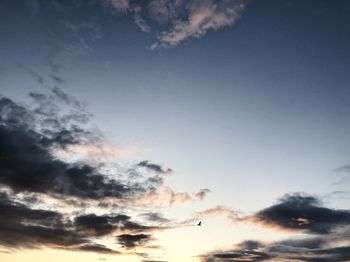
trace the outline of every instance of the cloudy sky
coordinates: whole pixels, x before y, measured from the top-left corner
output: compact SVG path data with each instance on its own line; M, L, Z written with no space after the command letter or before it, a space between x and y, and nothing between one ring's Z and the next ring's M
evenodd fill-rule
M171 261L175 262L246 261L350 261L350 2L346 0L69 0L2 0L0 7L0 262L37 261Z

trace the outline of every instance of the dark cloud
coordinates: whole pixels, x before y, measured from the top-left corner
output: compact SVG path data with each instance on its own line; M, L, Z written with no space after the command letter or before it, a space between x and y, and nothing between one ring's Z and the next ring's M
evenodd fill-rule
M314 262L319 261L348 261L350 258L350 246L344 246L334 242L330 239L317 237L302 239L295 240L291 239L270 244L265 248L266 252L270 253L273 257L288 259L296 259L300 261ZM340 246L334 247L329 247L332 245L334 246L334 244L338 244Z
M319 262L348 261L350 258L350 246L328 247L322 247L322 245L326 246L332 243L327 238L313 237L314 238L295 239L291 239L283 241L265 244L259 242L258 246L247 248L244 243L238 244L236 249L229 250L225 251L211 252L201 256L203 261L209 262L220 261L292 261L315 262ZM245 241L249 243L253 241Z
M98 216L94 214L87 214L89 215L84 215L76 217L75 219L75 223L77 227L90 232L93 230L93 234L96 235L103 235L111 233L112 231L116 229L118 224L127 221L131 218L125 215L109 216Z
M128 193L130 189L114 180L108 179L96 172L93 167L86 165L79 165L74 166L54 158L45 146L44 137L32 130L21 129L15 126L9 126L5 124L0 126L0 146L1 150L0 157L0 183L9 186L17 192L22 191L36 192L52 194L60 194L90 198L100 198L109 196L120 197ZM0 100L0 112L2 102ZM55 142L59 142L56 136ZM68 141L64 139L64 144Z
M94 214L86 214L88 215L83 215L75 217L75 225L81 230L86 232L86 234L95 235L104 235L109 234L116 230L124 231L124 230L136 232L154 230L158 227L151 227L142 225L136 222L131 221L131 217L123 214L115 215L110 215L98 216Z
M255 220L268 225L277 226L285 229L298 230L303 230L310 233L326 234L340 226L346 225L350 225L350 210L340 210L323 207L318 199L312 196L297 194L293 194L291 195L286 195L276 204L260 211L253 216Z
M275 242L261 242L252 240L248 240L235 245L235 248L228 250L223 250L210 252L201 256L202 261L212 262L217 261L292 261L315 262L349 261L350 257L350 210L343 210L331 209L323 206L321 201L316 197L299 193L288 194L281 198L278 203L262 210L252 216L241 219L244 221L251 221L261 223L270 227L277 227L290 230L300 230L304 232L304 236L295 237Z
M152 212L147 212L149 213L145 213L141 214L142 217L149 221L162 223L166 223L172 221L168 219L163 217L160 213Z
M87 245L83 245L79 247L78 246L78 250L92 252L98 253L115 254L120 254L120 252L106 247L106 246L99 244L85 244ZM104 259L98 259L101 260L106 260Z
M72 230L68 223L64 221L62 214L52 211L36 209L32 209L24 205L10 199L8 195L2 192L0 196L0 245L12 248L32 248L44 245L47 245L59 247L68 247L88 242L88 240L82 235Z
M62 119L55 113L55 107L50 105L46 106L47 96L39 94L32 94L40 105L40 111L31 111L26 108L15 103L8 98L0 98L0 183L8 186L17 192L23 191L44 193L53 195L58 194L86 198L98 199L108 197L125 198L157 189L154 183L142 184L129 182L126 184L100 174L98 169L88 164L78 163L67 163L52 156L52 146L64 147L68 145L82 144L94 141L94 133L79 126L79 122L69 125L65 121L71 122L75 119L74 114L70 120ZM37 115L44 116L39 122L39 127L35 123ZM46 125L47 121L55 123L51 128Z
M142 161L137 164L137 166L146 168L154 172L160 173L163 174L167 174L172 172L172 169L168 168L165 168L157 164L152 163L149 161Z
M251 250L255 250L263 246L263 244L261 242L252 240L246 240L248 241L244 241L237 245L242 249Z
M318 237L312 237L300 239L290 239L278 242L277 245L278 246L284 246L294 248L303 248L314 249L321 248L322 245L326 243L325 239L317 236ZM272 250L273 250L273 248L269 249Z
M250 240L248 241L244 241L236 246L240 249L235 250L218 253L214 253L211 255L213 259L213 261L222 261L219 259L225 259L223 260L229 259L235 261L257 261L266 260L270 258L270 255L267 254L263 252L258 251L256 250L264 245L258 241L254 241Z
M82 103L64 92L61 88L55 87L45 94L33 92L29 95L33 104L27 105L17 103L5 97L0 97L0 246L8 250L23 248L38 248L45 247L110 254L119 254L118 250L98 244L99 240L117 233L117 241L128 248L142 246L150 248L160 248L156 246L143 246L153 238L150 232L167 229L161 224L169 221L156 212L140 213L145 225L125 214L110 214L106 206L99 205L104 201L116 203L115 207L122 204L126 213L130 205L140 203L146 198L161 194L164 181L164 174L172 171L148 161L144 161L125 169L110 169L108 174L101 172L107 164L102 162L95 163L83 160L79 161L68 161L56 154L57 150L67 150L73 146L100 146L103 141L100 133L95 129L91 129L87 122L90 118ZM82 209L93 207L103 210L105 216L88 213ZM182 197L188 193L176 194L166 186L172 197ZM69 213L65 208L69 205Z
M221 261L221 259L225 259L224 260L228 259L232 259L235 261L259 261L268 259L269 257L268 255L262 252L258 252L249 250L243 250L243 252L233 252L221 253L213 254L213 257L216 259L220 259L217 261Z
M0 246L6 247L11 249L26 248L38 248L43 246L47 246L64 249L86 251L101 253L117 254L121 252L96 243L90 239L110 234L117 230L124 231L124 230L137 232L156 229L155 228L143 226L135 222L130 221L130 217L122 214L118 215L112 215L98 216L94 214L90 214L78 216L72 220L68 217L58 212L39 209L32 209L14 200L5 192L0 192ZM129 235L131 234L118 235L119 242L128 248L144 244L151 239L151 235L141 234Z
M138 246L142 246L151 240L151 235L147 234L123 234L117 236L118 242L123 246L127 248L133 248Z

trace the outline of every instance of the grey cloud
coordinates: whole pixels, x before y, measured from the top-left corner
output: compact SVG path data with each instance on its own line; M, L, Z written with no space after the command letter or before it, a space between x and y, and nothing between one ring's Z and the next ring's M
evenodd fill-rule
M339 167L334 170L334 171L341 172L350 172L350 165L345 165L340 167Z
M77 121L76 115L66 115L62 118L58 117L55 106L47 105L47 96L36 94L35 98L40 104L39 110L30 111L25 106L21 106L6 98L0 99L0 147L2 151L0 161L0 183L8 186L17 192L25 191L30 192L44 193L52 195L58 194L68 196L96 199L108 197L123 198L134 197L154 191L164 181L160 178L151 176L142 184L137 181L130 180L126 182L119 181L101 174L97 168L86 163L67 163L54 157L51 152L51 146L63 147L70 145L92 143L96 140L94 132L87 129ZM47 122L55 124L51 127L47 126ZM151 171L158 165L150 165ZM39 114L39 120L35 124ZM61 99L69 99L64 97Z
M246 242L253 242L258 243L258 245L252 246L248 246L244 243L237 244L235 249L229 250L210 252L201 256L202 260L206 262L223 261L278 261L280 260L310 262L319 262L348 261L350 257L350 246L327 247L331 242L327 238L314 237L308 238L291 239L269 243L263 243L251 240Z
M328 208L322 206L320 200L312 196L300 194L293 194L291 195L285 195L278 203L260 211L253 216L254 219L267 225L278 226L285 229L296 230L302 230L311 233L326 234L341 226L350 225L350 210L340 210Z
M350 246L348 245L350 238L350 210L341 210L324 207L319 199L313 196L299 193L294 194L288 194L281 198L277 203L258 212L251 216L240 218L241 221L256 222L261 223L261 225L274 228L278 227L282 229L300 231L306 233L302 236L289 238L284 240L272 242L263 242L252 240L248 240L235 245L233 249L209 252L200 256L203 261L281 261L291 261L316 262L348 261L350 258ZM213 209L206 212L209 213L221 211L226 209Z
M61 77L57 75L51 75L51 78L56 84L61 85L67 82L66 81L66 80Z
M146 213L142 213L141 216L147 220L150 221L162 223L166 223L171 221L170 219L164 218L161 214L154 212L150 212Z
M93 242L92 240L103 236L110 235L115 231L128 231L135 232L152 231L158 228L145 226L132 221L130 217L123 214L98 216L94 214L89 214L76 216L73 220L63 214L55 211L40 209L33 209L15 200L16 195L10 195L4 192L0 192L0 246L6 247L10 249L29 248L38 248L43 246L47 246L64 249L86 251L99 253L118 254L121 252ZM136 234L124 234L118 236L119 242L129 248L144 244L151 240L151 235L142 233Z
M97 205L106 201L123 203L126 213L133 202L142 202L145 197L160 194L164 184L163 175L172 171L149 161L143 161L127 169L123 169L123 174L103 173L100 168L104 163L94 164L82 161L68 162L54 155L54 150L76 145L93 145L102 141L101 134L84 123L91 118L81 103L58 87L50 90L50 93L30 93L33 105L28 105L17 103L8 98L0 97L0 189L9 193L0 193L0 245L7 250L26 248L50 247L64 249L111 254L118 254L118 251L94 242L99 239L118 232L117 240L128 248L145 244L152 240L150 232L169 229L161 224L169 221L159 214L150 212L141 215L144 224L125 214L110 214L100 215L85 213L83 209L92 205L101 210L108 208ZM79 215L65 213L64 208L48 204L51 200L67 205L78 211ZM166 187L169 191L172 198L190 198L187 193L175 194L171 189Z
M157 230L162 228L155 226L145 226L131 220L131 217L123 214L113 215L104 215L100 216L93 214L88 214L84 215L78 216L75 219L74 225L79 229L89 235L94 236L100 236L109 234L117 230L123 231L134 232L141 232Z
M99 244L86 244L79 247L78 246L78 250L92 252L98 253L113 254L120 254L120 252L109 248L103 245ZM98 260L102 260L104 259L100 259Z
M42 245L49 245L67 247L85 243L89 241L85 237L69 229L69 226L64 224L63 216L59 213L52 211L32 209L24 205L11 200L6 193L2 192L0 195L0 245L12 248L33 248Z
M117 238L120 244L127 248L133 248L138 246L142 246L151 240L151 235L147 234L121 234L123 235L118 235Z
M155 172L163 174L167 174L172 172L172 169L168 168L165 168L157 164L152 163L149 161L142 161L137 164L137 166L145 168Z

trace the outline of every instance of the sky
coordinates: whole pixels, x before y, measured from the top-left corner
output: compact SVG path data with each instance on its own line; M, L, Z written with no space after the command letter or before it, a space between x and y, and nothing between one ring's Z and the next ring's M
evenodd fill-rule
M345 0L95 0L2 0L0 7L0 262L34 261L138 261L211 262L220 261L350 261L350 73L350 2Z

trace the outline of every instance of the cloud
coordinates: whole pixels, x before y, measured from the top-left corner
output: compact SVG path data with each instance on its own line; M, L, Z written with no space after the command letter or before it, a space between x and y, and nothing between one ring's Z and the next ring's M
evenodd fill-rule
M48 64L54 77L52 81L61 80L66 80L57 74L61 72L69 58L79 55L89 54L94 51L94 43L102 38L102 19L99 20L100 15L96 12L92 17L90 12L82 13L82 9L86 10L87 8L96 10L103 8L111 14L117 17L124 16L129 16L140 30L145 33L152 33L153 37L152 43L150 49L166 47L173 47L191 39L197 39L205 35L210 31L218 30L225 27L234 25L241 15L246 5L249 0L142 0L103 0L83 1L65 2L53 0L41 3L37 0L27 0L26 5L33 14L41 14L45 12L55 12L58 21L65 21L50 27L50 35L52 38L52 47L48 57Z
M270 259L271 255L259 249L264 246L263 243L257 241L249 240L238 244L235 249L223 251L214 252L210 252L206 254L201 256L201 260L206 262L223 261L266 261Z
M137 166L145 168L157 173L166 174L168 174L172 172L172 169L168 168L165 168L157 164L152 163L149 161L142 161L137 164Z
M338 185L342 185L347 184L350 182L350 165L346 165L339 167L334 170L336 172L340 173L341 175L341 177L339 177L338 182L337 180L334 184Z
M69 229L69 226L65 224L63 215L54 211L35 209L31 209L24 205L10 199L6 193L0 191L0 245L12 248L32 248L44 245L55 247L69 247L85 243L89 241L82 235Z
M0 145L3 150L3 156L0 160L0 183L9 186L16 192L25 191L52 194L60 194L90 198L101 198L109 196L121 197L132 189L113 180L105 178L92 167L88 165L71 165L53 158L49 151L43 144L43 139L41 135L31 130L21 129L15 126L3 125L0 128ZM68 143L71 141L64 138L60 140L55 137L55 143ZM4 100L0 100L0 106L4 104ZM0 112L3 113L2 108L0 108Z
M136 222L132 221L130 216L124 214L112 215L103 215L99 216L94 214L86 214L79 216L75 217L75 221L74 225L81 231L84 231L86 235L93 236L101 236L110 234L116 231L136 232L140 232L161 230L166 228L158 226L146 226Z
M286 239L273 242L252 240L247 240L237 244L232 249L224 250L216 250L199 256L202 261L212 262L217 261L289 261L314 262L323 261L327 262L334 261L348 261L350 258L350 210L344 210L332 209L323 206L321 200L313 196L299 193L285 195L275 204L269 207L263 209L250 216L245 216L239 217L236 212L225 207L220 206L197 213L203 216L222 215L231 216L232 220L238 222L251 222L257 225L273 229L278 228L278 229L294 231L299 234L290 237Z
M118 235L117 238L119 243L126 248L133 248L138 246L142 246L144 245L151 240L151 235L145 234L121 234L123 235Z
M170 22L171 20L176 18L177 14L182 6L184 1L180 0L173 1L165 0L150 0L148 5L149 15L150 13L150 18L162 23Z
M350 172L350 165L345 165L340 167L339 167L334 170L334 171L339 172Z
M214 216L224 216L231 222L237 222L239 219L238 213L234 210L228 207L219 205L213 208L210 208L203 211L199 212L196 213L196 219Z
M37 84L42 85L43 85L45 81L44 82L44 78L41 75L31 68L21 64L18 64L17 66L29 75Z
M250 240L237 244L234 249L209 252L201 256L200 255L202 261L210 262L219 261L286 261L319 262L348 261L350 258L350 246L337 243L340 246L330 246L335 244L325 237L310 237L308 238L293 238L286 240L269 243L264 243L257 241Z
M106 247L106 246L99 244L87 244L79 247L78 250L92 252L98 253L113 254L120 254L120 252ZM104 259L98 259L101 260L106 260Z
M67 162L71 162L78 159L97 164L100 163L112 163L120 158L127 156L132 156L141 152L141 149L136 146L131 144L123 146L117 147L105 144L84 144L86 145L78 144L74 144L72 145L68 145L63 148L55 148L53 154L59 158Z
M210 194L211 190L209 189L201 189L201 190L197 192L194 194L195 198L197 198L199 200L204 200L204 199L209 192Z
M205 35L209 30L217 30L223 27L233 25L240 16L245 7L246 0L202 0L204 1L192 0L187 1L179 0L163 0L135 1L131 4L128 0L121 0L117 1L109 0L108 5L114 11L133 14L135 22L141 30L148 33L151 29L147 22L146 18L155 21L159 24L165 24L166 28L159 33L157 37L157 41L151 45L151 49L162 47L168 47L175 46L191 38L199 38Z
M296 194L289 194L282 197L278 203L258 212L251 218L255 221L260 222L266 225L277 226L283 229L294 230L298 230L310 233L327 234L341 226L350 225L350 210L341 210L328 208L322 206L320 200L312 196L298 193Z
M55 211L40 209L33 209L13 199L16 195L0 192L0 246L6 247L11 249L28 248L39 248L45 246L64 249L86 251L101 253L119 254L120 252L99 244L94 243L93 239L104 236L108 236L116 232L121 232L125 231L130 232L149 232L162 229L158 227L145 226L130 220L131 217L123 214L98 216L94 214L89 214L73 216ZM131 247L143 244L150 240L151 235L139 234L131 235L125 234L118 237L126 247Z
M142 246L149 248L159 248L159 246L144 246L152 237L151 233L171 228L162 224L172 222L156 212L145 212L147 200L151 206L156 198L160 206L195 200L187 192L175 192L164 184L164 175L173 171L149 161L144 161L124 167L113 160L92 161L88 158L68 159L60 158L56 151L76 150L85 151L92 148L92 155L96 148L103 148L104 140L99 130L89 124L91 116L82 102L64 92L61 88L55 87L47 93L30 92L31 104L18 103L6 97L0 97L0 246L8 250L14 250L22 248L37 248L46 247L109 254L117 254L121 252L111 247L102 245L98 242L118 233L118 241L127 247ZM141 222L132 217L140 218ZM199 191L205 194L206 190Z
M142 15L143 11L143 9L138 5L134 5L132 9L131 9L133 13L134 19L135 24L144 32L147 33L151 32L151 28L150 27L147 23L145 19L144 19Z
M189 1L185 6L186 19L180 18L180 14L173 19L171 29L161 33L158 37L158 41L152 45L152 49L159 47L164 47L175 46L190 38L198 38L206 34L210 30L216 30L222 27L234 24L239 17L244 8L245 0L225 0L221 1L213 0L205 0L203 1Z
M55 158L51 151L53 147L63 147L87 143L92 143L97 139L92 132L79 125L81 114L76 112L60 118L55 111L55 107L47 103L47 97L39 94L33 95L40 106L32 111L6 98L0 98L0 144L4 157L0 158L0 183L8 186L17 192L35 192L53 195L58 194L68 196L96 199L108 197L123 198L144 194L156 190L157 178L148 177L143 185L131 181L124 183L102 174L99 169L86 163L68 163ZM57 97L69 104L72 99L54 91ZM38 125L34 122L38 119ZM147 183L148 178L151 182Z
M169 187L165 186L162 177L156 175L156 176L150 178L145 182L147 183L156 181L157 186L157 190L153 190L148 192L140 197L131 198L125 199L114 199L110 198L103 200L99 201L99 206L110 207L130 207L155 208L172 207L178 204L183 204L192 202L198 199L191 197L190 193L184 192L177 192ZM154 183L151 183L150 186L151 188Z
M149 212L145 213L139 214L142 215L140 216L149 221L150 221L162 223L167 223L171 221L171 220L168 219L163 217L161 214L154 212Z

